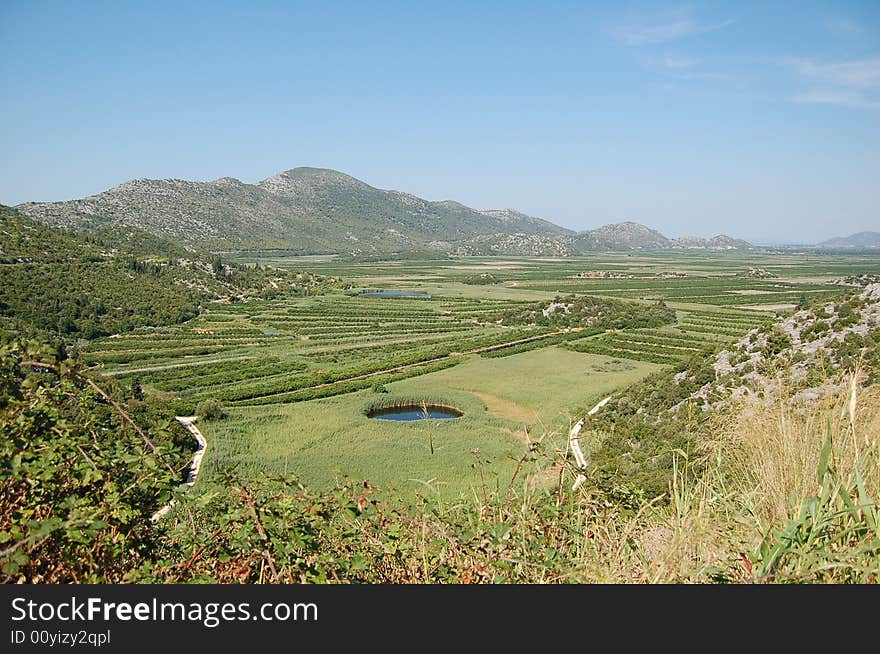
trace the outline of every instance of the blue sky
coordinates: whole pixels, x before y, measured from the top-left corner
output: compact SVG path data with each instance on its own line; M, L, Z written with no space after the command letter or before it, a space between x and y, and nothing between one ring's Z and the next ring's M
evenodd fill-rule
M0 74L5 92L0 112L4 154L0 168L0 203L81 198L135 177L207 180L229 175L251 183L282 170L304 165L336 168L380 188L397 188L431 199L455 199L478 208L512 207L578 230L633 219L672 235L727 233L761 242L806 242L880 226L880 2L709 2L703 3L447 2L53 2L5 0L0 5Z

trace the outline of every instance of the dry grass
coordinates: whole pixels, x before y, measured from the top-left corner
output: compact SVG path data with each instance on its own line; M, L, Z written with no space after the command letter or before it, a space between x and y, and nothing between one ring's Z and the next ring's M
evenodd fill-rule
M759 528L763 532L789 517L793 498L805 498L817 493L817 470L826 440L831 434L831 462L842 479L852 479L859 461L867 454L877 452L877 438L880 433L880 387L858 389L850 385L846 392L824 398L818 402L792 404L788 398L782 397L769 406L742 413L721 428L719 439L712 445L726 463L727 476L738 481L739 490L747 495ZM875 466L864 471L870 475L865 481L869 486L878 487L880 470Z
M644 508L634 517L618 516L614 532L627 532L633 536L631 557L626 561L618 556L607 560L608 565L621 566L615 574L623 581L658 583L733 581L877 582L880 571L880 526L877 519L880 494L880 387L861 389L852 383L845 391L819 402L798 404L783 395L773 402L730 411L714 427L715 438L705 446L709 461L700 475L694 475L691 463L682 455L678 462L668 505ZM607 527L602 533L620 542Z

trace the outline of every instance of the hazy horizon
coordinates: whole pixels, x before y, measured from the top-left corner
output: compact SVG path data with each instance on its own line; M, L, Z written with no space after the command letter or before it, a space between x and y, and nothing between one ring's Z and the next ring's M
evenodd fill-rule
M336 169L378 188L404 191L431 200L451 199L478 209L515 209L577 231L632 219L672 237L725 234L759 243L806 243L878 228L880 149L880 5L871 2L799 3L796 8L755 3L632 3L619 9L590 3L482 3L476 6L336 3L329 5L255 3L47 4L12 1L0 6L0 33L7 48L0 69L9 91L0 115L7 130L0 179L0 202L57 201L89 196L133 178L176 178L205 181L231 175L249 184L298 165Z

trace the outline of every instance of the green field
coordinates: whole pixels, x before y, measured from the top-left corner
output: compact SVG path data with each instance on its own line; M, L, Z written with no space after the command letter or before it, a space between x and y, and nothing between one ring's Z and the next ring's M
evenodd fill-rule
M91 342L86 353L87 361L124 382L137 379L147 391L175 402L178 413L191 413L201 400L218 399L230 414L225 420L201 424L210 444L199 486L207 485L222 471L292 473L314 484L327 485L342 476L367 479L386 488L435 489L451 496L506 484L531 439L562 446L571 423L600 398L651 373L738 340L749 330L804 301L845 291L830 281L854 273L880 273L877 257L666 252L637 254L607 253L564 259L493 258L355 263L329 257L260 259L259 263L298 270L303 268L342 280L335 290L311 296L208 305L197 318L181 325L144 329ZM677 322L654 328L564 332L542 325L501 326L495 321L500 312L569 294L597 296L648 304L663 300L676 312ZM460 406L465 416L454 420L399 423L367 419L363 409L373 402L391 398L436 400ZM422 290L430 299L361 297L360 291L379 288ZM467 283L487 272L496 284ZM745 276L749 268L760 268L772 277Z
M268 467L276 473L294 472L308 483L325 486L344 476L369 481L387 489L425 490L424 483L456 495L481 485L480 472L474 465L478 455L491 486L508 481L529 440L552 439L553 446L562 446L573 420L596 400L660 367L655 364L625 361L549 348L503 358L485 359L473 356L455 367L389 384L381 399L433 398L462 408L465 414L459 419L409 422L378 421L364 416L363 409L379 395L370 390L305 402L242 408L233 412L232 418L209 424L207 430L216 446L209 450L207 473L209 478L224 468L253 469Z

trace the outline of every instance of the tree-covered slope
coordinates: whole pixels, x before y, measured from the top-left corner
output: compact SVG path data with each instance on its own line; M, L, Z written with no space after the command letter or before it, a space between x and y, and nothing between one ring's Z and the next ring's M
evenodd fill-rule
M292 273L271 269L245 268L224 263L218 258L187 251L173 243L136 229L99 229L96 233L78 234L41 225L0 207L0 315L9 327L44 330L66 336L89 338L120 332L142 326L154 326L177 323L195 316L203 302L225 297L240 298L253 294L263 295L298 291L308 286L324 283L322 278L304 274L298 278Z

